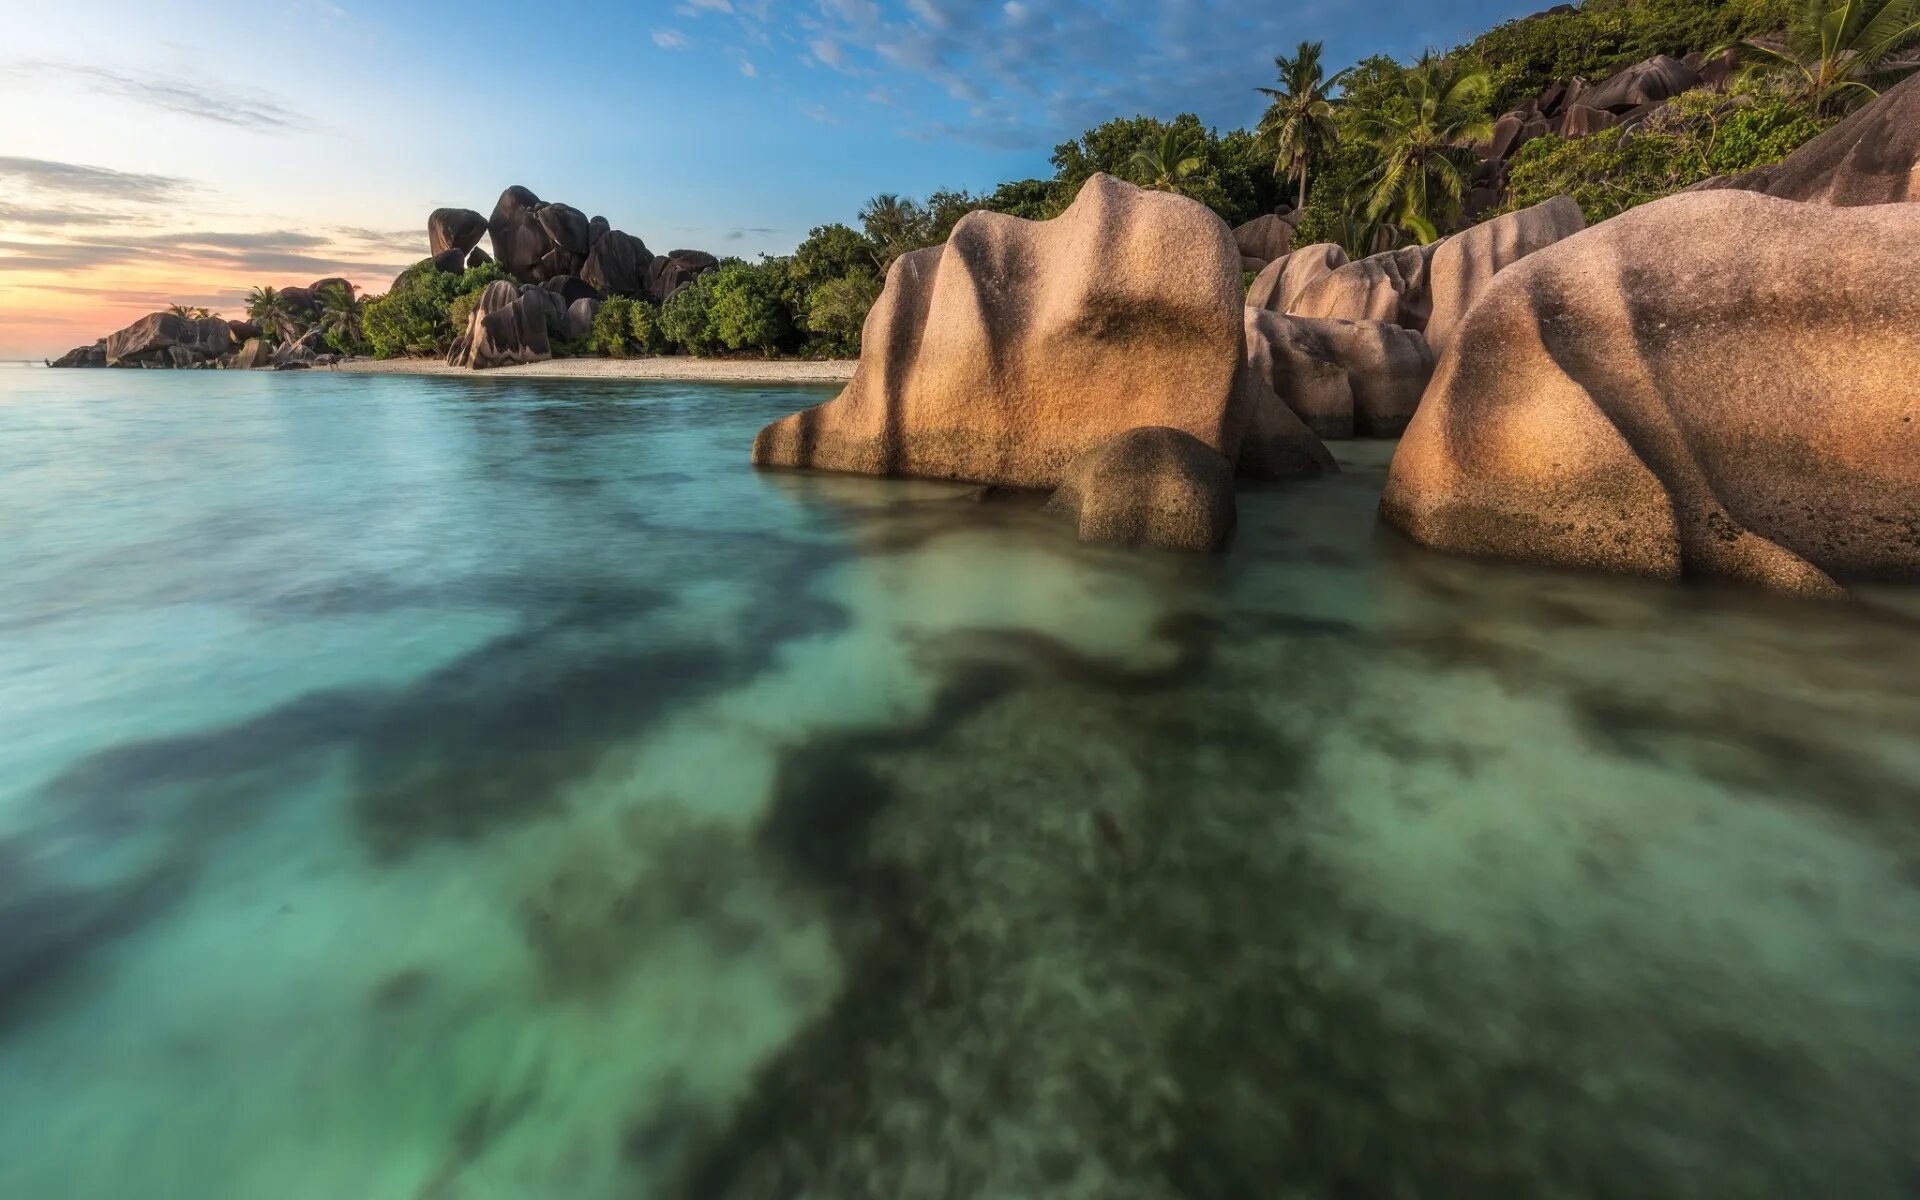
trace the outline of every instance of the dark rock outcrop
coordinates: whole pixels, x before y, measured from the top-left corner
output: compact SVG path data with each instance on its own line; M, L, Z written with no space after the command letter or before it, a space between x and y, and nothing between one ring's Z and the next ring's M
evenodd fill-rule
M649 296L649 273L654 257L641 239L620 231L607 230L596 240L581 270L580 278L603 294L633 297Z
M474 249L489 230L486 217L476 211L462 208L440 208L431 213L428 220L429 250L431 255L436 256L453 248L464 251Z
M718 259L704 252L684 249L671 251L665 255L654 258L648 266L646 295L657 303L663 303L679 290L702 274L717 267Z
M1706 575L1821 596L1838 593L1837 578L1920 578L1920 314L1920 258L1902 250L1920 243L1920 205L1835 206L1790 202L1739 190L1681 194L1642 206L1527 257L1498 275L1465 318L1393 460L1382 503L1385 518L1425 544L1464 553L1665 578Z
M604 292L578 276L558 276L539 285L546 290L554 293L560 297L564 306L569 306L582 299L604 299Z
M1800 147L1783 161L1732 177L1717 177L1694 186L1701 190L1731 189L1758 192L1785 199L1841 206L1876 205L1920 200L1920 74L1914 74Z
M1705 81L1697 71L1671 56L1661 54L1625 68L1580 96L1579 104L1585 107L1622 113L1648 103L1665 101L1702 85Z
M429 261L436 272L455 274L463 273L467 268L467 262L470 251L459 247L451 247L431 255Z
M1232 233L1242 257L1258 260L1264 265L1287 254L1291 248L1294 226L1277 214L1268 213L1235 228Z
M1230 538L1237 517L1232 466L1216 450L1181 429L1145 427L1124 431L1077 455L1067 466L1046 511L1074 520L1080 541L1201 552L1220 550Z
M571 302L566 311L564 321L564 337L570 341L581 341L588 337L592 332L595 319L602 302L596 298L584 297Z
M1201 204L1095 174L1061 216L1038 222L980 210L963 217L946 243L898 258L865 324L863 356L850 383L837 399L779 420L761 431L752 452L755 464L938 478L1029 488L1055 487L1073 458L1122 432L1147 425L1180 428L1231 461L1236 456L1245 420L1235 403L1242 361L1240 258L1227 226Z
M456 341L447 361L476 369L545 360L551 357L549 330L559 298L552 293L536 287L518 289L508 281L494 281L483 290L473 310L466 333Z

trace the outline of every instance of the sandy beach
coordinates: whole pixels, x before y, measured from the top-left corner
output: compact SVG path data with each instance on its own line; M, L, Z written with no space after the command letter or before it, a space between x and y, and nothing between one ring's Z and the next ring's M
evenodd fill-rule
M494 368L480 372L427 358L387 359L357 358L338 364L339 371L386 374L486 376L490 377L661 380L714 382L843 384L852 378L855 360L771 360L694 358L681 355L622 359L598 358L563 359Z

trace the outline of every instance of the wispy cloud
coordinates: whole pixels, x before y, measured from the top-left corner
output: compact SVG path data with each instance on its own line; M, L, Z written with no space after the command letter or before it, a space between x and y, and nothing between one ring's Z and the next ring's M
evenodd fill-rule
M330 238L295 230L237 232L199 230L137 236L86 236L46 242L0 239L0 272L45 271L73 272L108 266L169 264L199 269L241 271L266 275L282 273L311 277L339 272L360 276L396 275L406 263L370 261L363 251L339 248Z
M674 50L685 50L691 47L692 41L687 35L675 29L667 28L654 30L651 36L655 45L665 49Z
M783 232L779 229L766 227L742 227L729 230L723 235L726 241L739 241L748 236L770 236Z
M359 227L332 227L331 232L341 239L354 241L379 250L424 256L428 246L428 237L424 228L408 230L376 230Z
M127 203L154 204L170 202L196 189L188 179L163 175L125 172L103 167L13 156L0 156L0 182L42 193L88 197Z
M135 219L131 214L79 206L67 207L38 207L4 202L0 202L0 225L36 227L67 227L125 223Z
M104 67L35 61L11 68L11 72L56 77L74 82L94 92L123 98L138 104L239 129L270 133L286 133L314 128L310 118L258 93L227 90L180 78L124 72Z

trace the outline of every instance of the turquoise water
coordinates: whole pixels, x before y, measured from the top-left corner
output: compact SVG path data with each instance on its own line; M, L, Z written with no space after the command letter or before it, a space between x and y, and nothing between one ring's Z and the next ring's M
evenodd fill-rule
M1891 588L1848 607L1518 570L1425 555L1376 528L1372 513L1390 446L1349 444L1340 478L1246 492L1234 553L1209 561L1089 549L1029 508L974 504L959 487L753 472L744 462L760 424L824 394L784 388L219 373L6 371L0 384L0 1196L29 1198L976 1197L1914 1196L1920 1176L1920 600Z

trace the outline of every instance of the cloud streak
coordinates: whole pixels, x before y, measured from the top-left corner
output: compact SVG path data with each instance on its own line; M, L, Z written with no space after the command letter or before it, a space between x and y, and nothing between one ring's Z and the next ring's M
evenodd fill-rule
M313 129L312 120L266 96L214 88L181 79L123 72L104 67L54 63L28 63L17 69L33 74L56 76L71 80L93 92L119 97L137 104L238 129L268 133L284 133Z
M13 156L0 156L0 182L39 192L139 204L160 204L176 200L195 189L195 185L187 179L162 175L124 172L102 167Z

